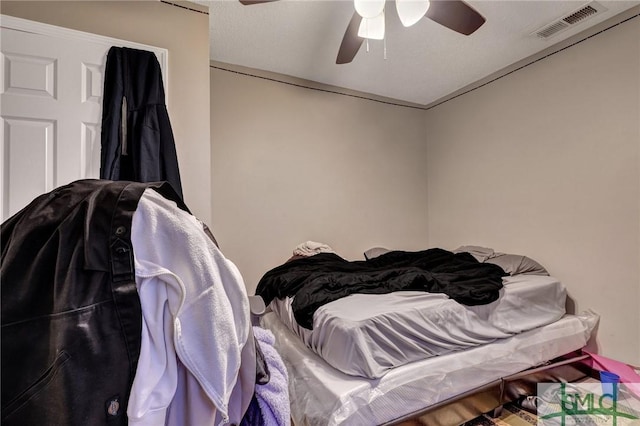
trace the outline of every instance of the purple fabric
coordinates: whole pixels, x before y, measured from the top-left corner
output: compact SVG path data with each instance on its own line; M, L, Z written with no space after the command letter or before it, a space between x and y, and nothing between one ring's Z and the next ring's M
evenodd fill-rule
M286 368L279 354L273 346L275 339L273 334L269 331L260 327L253 326L253 332L259 343L270 373L270 379L268 383L264 385L256 385L255 394L262 413L265 426L290 426L290 410L288 388L288 377Z

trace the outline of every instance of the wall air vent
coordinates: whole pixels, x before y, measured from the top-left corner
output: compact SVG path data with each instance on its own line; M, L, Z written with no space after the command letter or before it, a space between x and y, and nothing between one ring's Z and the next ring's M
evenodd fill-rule
M608 9L596 1L592 1L576 10L544 26L532 34L543 39L547 39L574 26L584 22L584 21L602 13Z

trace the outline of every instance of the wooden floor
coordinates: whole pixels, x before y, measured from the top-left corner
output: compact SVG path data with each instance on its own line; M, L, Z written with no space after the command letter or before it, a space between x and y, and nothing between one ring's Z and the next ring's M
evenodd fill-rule
M503 408L500 416L493 418L487 414L480 416L475 419L465 423L463 426L526 426L537 425L537 416L521 408L514 403L503 405Z

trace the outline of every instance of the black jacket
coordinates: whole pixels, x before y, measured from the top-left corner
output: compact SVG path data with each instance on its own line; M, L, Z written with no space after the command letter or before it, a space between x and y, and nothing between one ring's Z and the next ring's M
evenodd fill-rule
M135 282L134 259L130 237L132 219L140 198L146 188L154 188L186 209L169 185L87 180L75 182L43 195L1 225L2 246L0 275L1 307L1 425L127 425L126 409L140 351L141 309Z
M112 180L127 180L141 182L168 181L181 198L183 197L173 133L165 103L165 97L160 66L153 52L126 48L112 47L108 54L105 74L101 142L101 161L100 178Z

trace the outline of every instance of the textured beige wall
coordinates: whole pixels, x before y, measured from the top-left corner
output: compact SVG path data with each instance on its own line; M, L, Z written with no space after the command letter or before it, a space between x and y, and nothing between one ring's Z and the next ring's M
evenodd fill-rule
M192 211L204 221L211 222L210 185L209 65L208 15L192 11L156 1L4 1L0 2L0 13L54 25L141 43L168 49L168 107L175 138L185 200Z
M428 229L430 245L453 248L461 244L477 244L503 251L529 255L538 260L565 283L578 311L593 309L601 315L598 342L605 354L640 365L640 17L629 21L468 94L428 111L426 115L428 150Z
M590 308L602 314L598 340L605 354L640 364L640 45L640 24L637 18L428 112L421 111L305 89L208 68L207 16L158 2L0 2L1 13L167 48L169 52L169 107L176 140L187 204L198 216L211 223L225 253L239 265L251 293L263 272L284 260L296 244L309 239L327 242L347 258L362 258L362 251L374 245L411 249L433 246L453 248L461 244L479 244L532 256L565 282L578 311Z
M343 256L350 259L363 259L363 251L375 245L413 249L425 248L427 241L426 224L426 152L423 111L292 86L211 68L211 85L213 230L225 254L237 264L251 293L262 275L288 258L297 244L309 240L327 243Z

